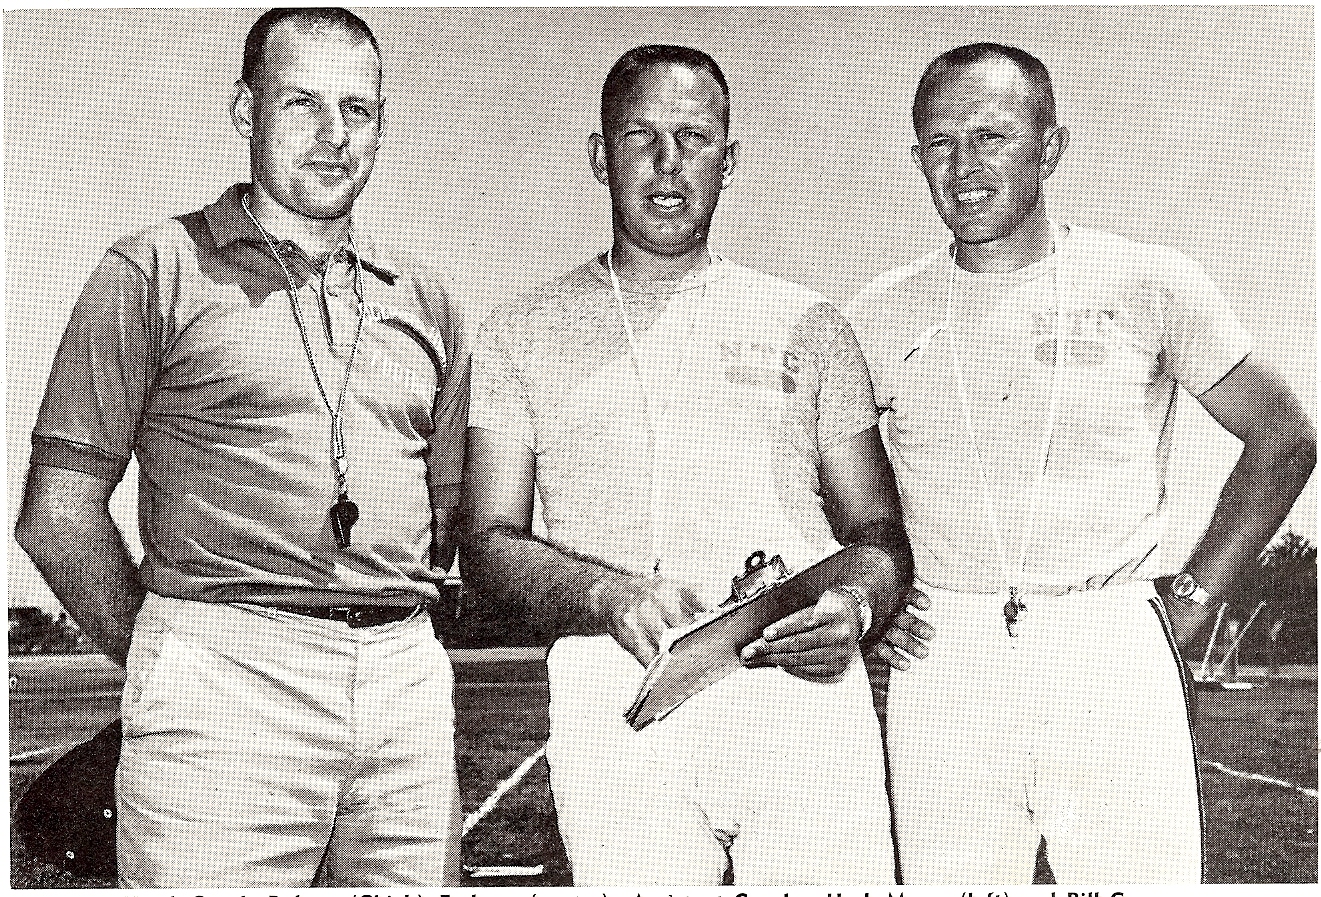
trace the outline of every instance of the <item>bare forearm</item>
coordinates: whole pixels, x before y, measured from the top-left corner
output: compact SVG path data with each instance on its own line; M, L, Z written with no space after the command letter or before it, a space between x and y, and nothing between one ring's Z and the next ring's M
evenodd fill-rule
M135 619L145 597L137 569L110 515L93 513L76 520L36 520L26 514L20 519L17 538L65 609L96 646L117 663L125 665Z
M564 550L511 527L497 526L463 537L461 567L466 579L490 605L506 616L516 616L530 622L539 634L550 639L565 635L599 635L608 633L613 613L621 605L620 596L644 589L643 580L598 560Z
M1259 447L1247 444L1224 486L1207 530L1192 554L1185 568L1201 586L1218 599L1227 596L1239 576L1249 569L1277 531L1305 485L1315 465L1315 441L1309 432L1305 432L1295 438Z

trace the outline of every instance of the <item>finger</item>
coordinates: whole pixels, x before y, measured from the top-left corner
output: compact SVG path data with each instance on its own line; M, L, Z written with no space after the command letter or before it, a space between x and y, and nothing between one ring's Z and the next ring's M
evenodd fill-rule
M930 597L915 587L910 589L906 598L906 603L920 610L925 611L930 610L932 603Z
M829 646L850 646L852 642L849 631L845 625L835 625L831 626L822 626L808 631L786 636L765 642L765 649L759 653L769 656L796 653Z
M874 649L875 656L883 660L893 668L903 671L910 669L911 661L903 654L890 645L883 642L877 644Z
M658 651L662 635L668 626L663 617L661 608L649 601L643 601L638 606L636 616L636 625L640 635L646 639L654 650Z
M762 632L766 640L771 641L798 633L807 631L822 624L816 617L815 607L808 607L787 616L766 627Z
M852 652L841 652L833 647L822 647L799 652L766 655L762 660L769 663L786 668L790 667L838 664L847 664Z
M885 632L884 641L890 645L920 659L926 658L929 654L929 650L925 643L909 634L895 629Z
M815 666L786 668L786 672L799 678L811 681L830 681L838 679L847 670L847 665L841 666L819 665Z
M896 616L887 629L892 630L897 629L905 631L922 640L930 640L934 634L934 628L928 623L906 610Z
M681 587L679 590L681 602L681 608L689 618L711 610L706 601L703 601L696 591L686 588Z
M675 627L685 625L691 618L692 614L685 609L682 591L670 583L658 583L647 600L642 601L640 606L649 606L654 609L656 618L667 627Z

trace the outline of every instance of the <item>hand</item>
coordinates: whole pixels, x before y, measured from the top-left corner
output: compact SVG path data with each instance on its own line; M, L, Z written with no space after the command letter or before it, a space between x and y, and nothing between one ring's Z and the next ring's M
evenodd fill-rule
M876 655L887 662L893 669L908 670L912 661L908 655L918 659L927 658L929 651L927 644L935 633L931 625L912 613L911 609L926 611L931 607L931 599L916 588L912 588L898 614L888 623L881 640L874 649Z
M795 676L816 681L833 679L843 674L855 654L860 633L860 611L855 598L838 592L826 591L814 606L798 611L766 627L761 637L743 649L741 657L746 667L779 666Z
M618 591L618 597L610 617L609 634L645 667L651 663L658 653L662 636L666 629L686 625L698 614L707 609L693 589L662 579L646 580L636 576L628 580Z

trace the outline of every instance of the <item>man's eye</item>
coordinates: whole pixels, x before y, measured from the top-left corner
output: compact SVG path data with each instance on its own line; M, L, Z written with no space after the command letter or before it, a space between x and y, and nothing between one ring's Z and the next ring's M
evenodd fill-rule
M985 142L992 142L1005 139L1004 135L996 132L986 132L981 135L981 139Z
M345 108L346 114L361 118L368 119L372 118L372 110L365 106L357 104L351 104Z
M644 145L650 141L652 136L651 132L645 129L634 129L626 132L623 136L624 141L632 145Z
M290 98L290 100L285 104L290 107L298 107L309 108L313 106L314 102L310 97L302 96Z
M693 145L705 145L711 142L708 136L698 131L692 130L683 130L678 135L679 139L686 144Z

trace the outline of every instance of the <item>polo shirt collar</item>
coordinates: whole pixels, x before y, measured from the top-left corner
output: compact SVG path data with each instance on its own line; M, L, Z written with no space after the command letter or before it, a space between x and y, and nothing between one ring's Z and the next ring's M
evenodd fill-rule
M234 184L218 200L203 209L203 214L217 249L223 250L239 241L260 246L265 244L262 234L242 208L242 196L251 190L250 184ZM354 240L362 266L384 281L392 282L398 277L397 266L380 255L370 237L354 233Z

